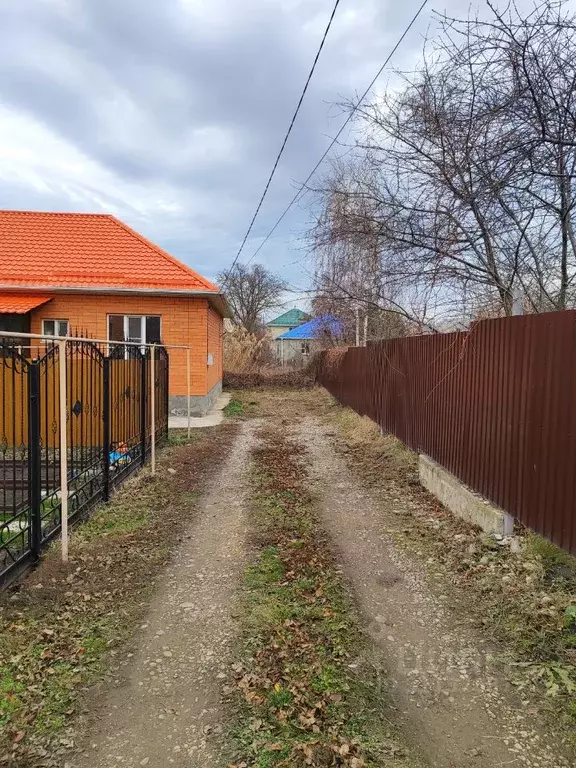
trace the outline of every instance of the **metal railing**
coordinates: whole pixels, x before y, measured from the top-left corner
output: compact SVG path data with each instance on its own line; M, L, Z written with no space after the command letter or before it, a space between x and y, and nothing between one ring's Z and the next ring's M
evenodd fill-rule
M23 341L0 338L0 588L10 583L39 558L42 551L55 536L62 534L62 559L67 557L68 523L86 514L100 501L107 501L114 489L136 470L149 461L154 469L156 445L168 436L168 387L169 359L167 349L158 345L138 345L116 342L112 351L106 344L80 339L55 339L42 356L32 360L16 347Z

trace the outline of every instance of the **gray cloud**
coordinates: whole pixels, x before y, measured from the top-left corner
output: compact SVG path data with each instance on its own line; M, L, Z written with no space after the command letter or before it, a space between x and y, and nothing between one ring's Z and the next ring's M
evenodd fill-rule
M152 239L210 277L231 261L252 213L284 133L332 7L332 0L25 0L0 0L0 104L44 127L48 134L118 181L96 184L91 177L69 179L65 168L50 170L41 190L6 172L0 175L0 207L99 210L108 205ZM363 89L420 1L342 0L329 41L286 153L246 253L247 258L293 194L292 180L304 179L342 120L330 104ZM298 258L285 241L302 228L307 213L297 208L260 256L275 269ZM418 36L413 34L395 63L411 63L417 55ZM304 279L298 268L289 268L290 277ZM153 197L163 198L155 207Z

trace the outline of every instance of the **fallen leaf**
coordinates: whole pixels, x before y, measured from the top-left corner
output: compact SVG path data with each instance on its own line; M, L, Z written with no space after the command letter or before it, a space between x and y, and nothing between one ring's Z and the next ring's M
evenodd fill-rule
M300 714L298 719L300 723L306 727L309 727L316 723L316 719L313 715L307 716L303 714Z

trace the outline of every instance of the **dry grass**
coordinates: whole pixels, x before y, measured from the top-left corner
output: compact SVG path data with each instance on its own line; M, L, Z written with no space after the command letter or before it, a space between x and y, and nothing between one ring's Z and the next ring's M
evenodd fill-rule
M266 388L298 388L311 387L315 381L315 361L303 367L280 367L277 363L273 349L273 341L268 337L258 337L239 327L224 335L224 370L223 385L229 389Z
M332 412L328 414L330 421L336 424L345 436L349 452L361 451L368 470L372 467L376 472L374 479L380 478L383 469L388 467L410 480L417 480L418 464L417 456L391 434L381 434L379 427L367 417L361 417L349 408L344 408L336 404Z
M292 387L278 390L253 388L235 392L234 397L242 401L246 415L263 416L277 416L279 408L290 418L301 417L312 415L319 417L324 422L334 426L346 437L346 451L361 454L364 470L363 475L369 483L376 482L381 478L383 470L393 474L399 473L402 479L411 484L418 484L418 457L391 434L381 435L379 427L367 417L361 417L351 409L343 407L322 387L314 386L309 388Z
M226 370L224 374L224 386L228 389L238 390L243 389L274 388L283 388L301 389L314 386L314 377L308 369L290 369L274 367L265 367L257 370L241 372Z
M241 327L237 327L232 331L225 333L223 340L223 346L224 368L235 373L245 373L257 371L274 364L274 358L269 338L265 337L260 338Z
M288 422L298 416L305 416L313 413L319 415L326 413L333 407L334 399L323 389L315 386L307 388L278 386L267 388L256 387L240 388L233 392L233 397L243 403L244 412L247 416L270 417L278 416L279 412L285 415Z

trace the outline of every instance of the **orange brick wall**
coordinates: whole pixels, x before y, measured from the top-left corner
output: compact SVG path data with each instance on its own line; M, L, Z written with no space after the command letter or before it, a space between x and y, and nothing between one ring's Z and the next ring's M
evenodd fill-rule
M213 355L213 364L207 368L207 387L209 392L222 378L223 350L223 321L219 314L210 307L208 307L208 353Z
M216 328L222 328L222 318L210 308L206 299L134 296L95 296L87 294L56 295L51 301L32 312L31 333L41 333L41 319L65 319L70 322L72 333L78 328L93 338L107 339L107 315L112 314L160 315L162 341L166 344L191 346L191 395L205 395L221 379L222 363L221 340L215 341ZM186 368L186 350L168 350L170 357L170 395L187 395ZM214 365L208 368L207 359L209 328L212 335Z

